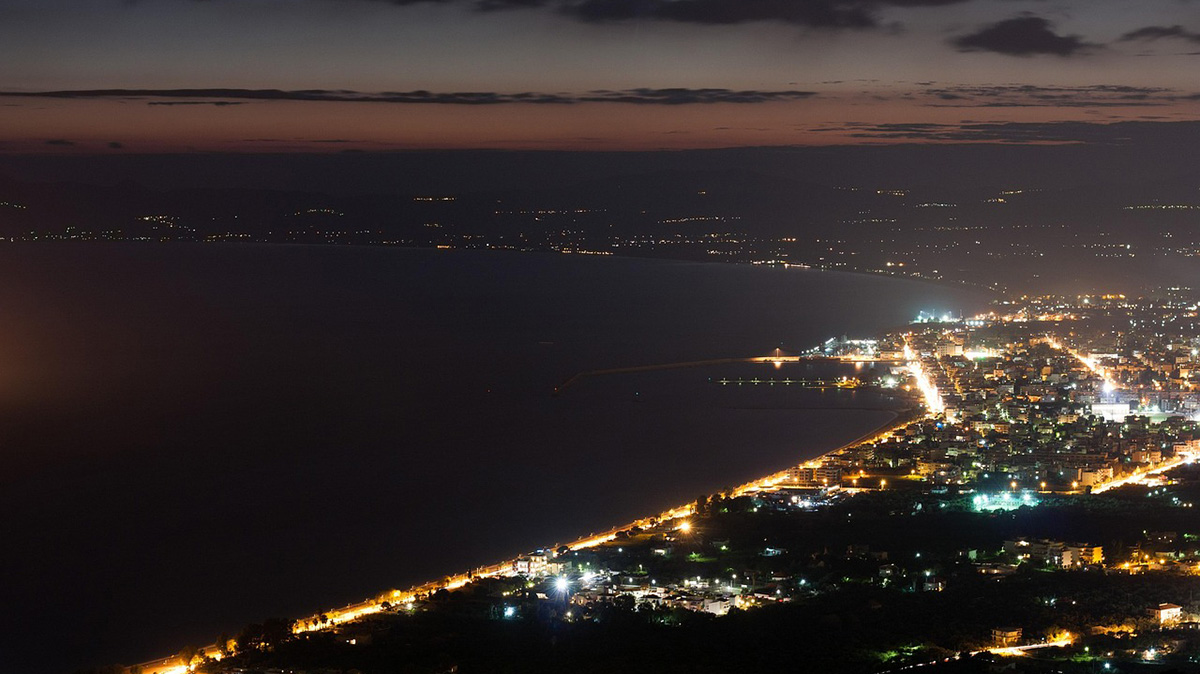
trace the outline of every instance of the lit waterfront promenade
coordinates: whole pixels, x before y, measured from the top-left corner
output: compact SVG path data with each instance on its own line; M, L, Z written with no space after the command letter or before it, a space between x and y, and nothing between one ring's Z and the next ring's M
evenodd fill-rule
M775 355L769 356L712 359L661 364L593 370L577 373L554 389L555 394L560 394L574 384L583 379L596 376L626 374L727 364L773 364L779 366L785 363L793 363L809 361L823 361L857 363L881 363L904 364L905 360L865 356L823 356L801 355Z
M392 590L360 602L310 615L295 622L292 630L297 633L318 630L353 621L384 610L385 606L403 605L443 589L452 590L462 587L476 579L512 575L517 557L409 588L405 590ZM559 391L582 376L639 372L726 363L777 363L816 360L855 362L905 363L917 377L918 382L929 382L919 358L907 361L860 357L784 356L745 357L586 372L573 377L555 391ZM910 414L904 414L873 431L851 442L827 452L800 465L818 465L825 457L885 438L896 430L935 415L944 407L935 387L927 384L919 387L923 396L924 414L914 417ZM646 517L564 544L555 544L544 549L555 549L566 547L571 550L587 549L615 540L619 532L631 529L658 526L693 515L695 504L689 503ZM789 468L735 487L727 496L735 497L757 492L776 490L788 477ZM186 674L191 668L176 655L138 665L143 674ZM197 649L197 655L220 660L223 654L218 644L213 644Z

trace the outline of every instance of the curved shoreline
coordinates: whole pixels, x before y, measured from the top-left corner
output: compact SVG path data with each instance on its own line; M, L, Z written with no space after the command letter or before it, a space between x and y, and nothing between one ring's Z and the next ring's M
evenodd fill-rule
M478 579L501 575L512 570L521 553L514 557L411 587L406 590L393 589L357 603L308 615L295 621L292 628L295 633L324 629L383 611L385 607L400 603L407 603L441 590L454 590ZM789 469L795 466L818 463L825 458L881 438L924 417L921 405L898 410L878 409L894 416L883 424L851 441L758 479L734 487L726 496L735 497L773 488L786 477ZM565 547L571 550L587 549L615 540L619 533L634 528L645 528L694 514L694 503L689 503L674 508L565 543L558 543L540 548L554 550ZM190 670L176 655L137 665L143 674L184 674ZM221 659L221 649L216 643L197 649L200 656Z
M921 418L919 406L893 413L893 418L876 428L843 445L758 479L734 487L727 496L736 497L752 492L772 488L787 475L787 471L793 466L819 462L826 457L840 453L890 434L895 430ZM693 514L693 503L688 503L608 529L599 533L594 533L567 543L555 543L540 549L555 549L566 547L572 550L586 549L613 540L619 532L636 527L642 528ZM404 591L394 590L380 595L373 601L390 601L389 597L402 597L401 601L442 589L455 589L477 578L487 577L508 569L517 558L516 557L448 577L445 581L431 581ZM329 620L334 624L345 621ZM361 607L365 604L357 604L352 607Z

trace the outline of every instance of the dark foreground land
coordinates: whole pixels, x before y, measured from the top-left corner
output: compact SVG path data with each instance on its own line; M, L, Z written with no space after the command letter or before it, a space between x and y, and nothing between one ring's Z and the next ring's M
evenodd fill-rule
M961 672L1137 672L1200 671L1200 630L1187 618L1200 610L1200 523L1190 505L1200 494L1200 470L1187 466L1177 469L1168 487L1130 486L1101 495L1040 495L1036 505L988 513L974 511L972 494L929 494L916 482L850 497L810 495L703 499L686 532L676 527L637 531L589 552L559 551L551 574L479 580L455 592L442 591L414 603L394 606L368 619L296 635L285 621L267 621L225 638L230 655L218 661L195 662L203 672L361 672L365 674L505 672L732 672L749 671L876 672L902 670ZM1018 537L1103 544L1105 563L1066 568L1052 560L1025 559L1003 549ZM1018 657L994 653L998 631L1021 629L1016 643L1030 645L1069 637L1070 646L1033 649ZM1163 602L1182 606L1183 620L1163 625L1147 611Z

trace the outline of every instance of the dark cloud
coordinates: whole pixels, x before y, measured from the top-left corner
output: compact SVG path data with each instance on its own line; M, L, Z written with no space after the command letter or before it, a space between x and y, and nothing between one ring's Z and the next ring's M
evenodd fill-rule
M51 139L45 141L45 145L56 146L73 146L77 144L75 142L63 139Z
M294 143L298 142L328 144L369 143L372 141L358 141L347 139L319 139L297 138L245 138L241 142L252 143Z
M620 91L599 90L577 98L581 102L617 102L621 103L674 105L708 103L760 103L804 99L815 95L815 92L790 90L780 91L669 88L661 89L638 88Z
M1065 57L1089 52L1100 46L1083 41L1078 35L1065 36L1055 33L1050 22L1044 18L1033 16L1020 16L987 26L974 33L951 39L951 44L961 51L983 51L1015 56L1054 55Z
M444 4L452 0L372 0L382 4L389 4L399 6L406 6L420 4ZM195 0L201 2L208 0Z
M1179 25L1167 26L1149 26L1125 33L1119 39L1123 41L1149 41L1167 38L1178 38L1193 42L1200 43L1200 33L1189 31Z
M887 141L900 141L1019 144L1085 144L1108 145L1175 144L1186 138L1200 140L1200 122L1162 122L1128 121L1103 123L1099 122L1065 121L1061 122L966 122L958 124L919 123L913 124L853 124L840 127L826 127L822 129L847 133L852 138Z
M492 11L528 7L539 7L546 4L545 0L476 0L475 4L475 8L480 11Z
M123 143L115 141L107 143L107 147L111 149L123 149L124 147Z
M564 6L565 12L585 21L616 21L632 19L650 19L689 23L718 25L768 21L820 28L871 28L877 25L871 8L867 3L830 0L585 0L577 4Z
M122 100L145 100L152 105L232 105L246 100L326 102L468 105L488 105L522 103L535 104L570 104L590 102L659 105L730 103L745 104L800 100L814 96L816 92L791 90L734 90L719 88L690 89L684 88L637 88L625 90L598 90L581 94L541 93L453 92L443 93L424 91L367 93L343 90L213 89L127 89L69 90L34 92L0 92L0 97L24 97L69 99L102 98ZM192 101L194 99L226 99Z
M1189 100L1190 94L1183 94L1171 88L1118 85L1052 86L1032 85L963 85L925 90L924 94L935 98L942 102L930 104L937 107L1105 107L1166 105L1174 101Z
M148 101L147 104L154 106L177 106L200 105L206 105L220 107L238 105L242 105L246 102L238 101Z
M407 6L419 4L469 4L482 11L526 7L536 7L546 5L549 0L370 0L375 2L400 6Z
M820 29L863 29L880 27L876 12L883 7L924 7L962 4L968 0L580 0L563 2L559 7L563 12L585 21L597 22L636 19L647 19L699 24L722 25L755 22L774 22Z
M957 4L961 4L964 0L881 0L875 4L879 4L900 7L927 7L944 6Z
M374 2L399 6L408 6L420 4L461 4L468 5L478 11L492 11L508 9L539 7L548 4L548 0L370 0Z
M754 22L774 22L820 29L862 29L879 27L877 11L884 7L924 7L963 4L970 0L369 0L400 6L420 4L460 4L481 11L537 7L546 7L584 22L617 22L638 19L709 25L724 25Z
M82 98L105 98L127 100L148 100L149 104L184 105L194 104L213 105L221 103L228 105L238 101L254 100L271 101L345 102L472 104L490 104L520 102L539 103L575 103L573 98L554 94L471 92L439 93L424 91L368 93L345 90L302 90L209 88L205 89L115 89L69 90L34 92L0 92L0 96L77 99ZM189 99L223 99L219 100L193 100Z

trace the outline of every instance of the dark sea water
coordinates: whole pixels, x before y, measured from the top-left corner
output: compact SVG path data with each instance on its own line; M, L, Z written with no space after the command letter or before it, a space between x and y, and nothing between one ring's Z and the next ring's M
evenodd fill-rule
M553 387L582 370L800 350L836 334L863 335L905 322L921 310L976 310L988 300L979 292L886 278L755 267L556 255L321 247L47 244L0 249L0 672L61 672L84 666L149 660L271 616L294 617L590 533L765 474L854 439L890 419L896 403L875 394L719 386L711 379L802 374L802 368L734 365L588 378L556 398Z

